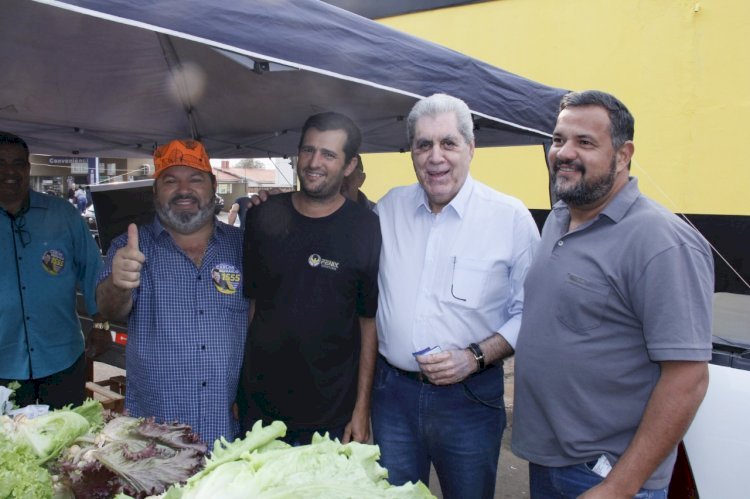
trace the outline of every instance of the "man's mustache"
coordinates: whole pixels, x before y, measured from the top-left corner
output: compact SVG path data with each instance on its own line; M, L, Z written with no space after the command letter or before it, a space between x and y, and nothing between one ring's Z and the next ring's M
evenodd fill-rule
M563 166L575 168L576 171L583 173L585 173L586 169L582 163L578 161L566 161L556 160L553 164L553 169L556 173Z
M195 196L190 194L180 194L176 195L170 199L170 204L173 204L181 200L190 200L200 204L200 203L199 199Z

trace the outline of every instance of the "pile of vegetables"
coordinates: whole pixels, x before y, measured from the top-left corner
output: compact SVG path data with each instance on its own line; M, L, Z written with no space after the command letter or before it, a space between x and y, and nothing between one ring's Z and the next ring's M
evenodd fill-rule
M138 497L162 493L172 484L183 482L204 467L206 446L188 426L176 423L159 424L147 419L127 417L104 411L99 401L88 400L82 406L53 411L33 419L22 416L0 416L0 498L111 498L122 492Z
M140 498L148 497L168 499L237 498L433 498L423 483L392 486L387 482L387 471L378 464L379 450L377 446L353 442L346 444L316 434L310 445L292 447L278 439L286 434L286 425L277 421L265 427L259 422L242 438L230 443L223 438L215 442L211 456L206 460L206 446L185 424L157 424L152 420L125 416L104 411L99 401L89 400L79 407L57 410L35 418L0 415L0 499L11 498Z
M160 498L166 499L239 498L415 498L433 498L428 488L420 482L416 484L410 483L398 487L390 485L387 480L387 471L378 464L379 450L377 446L354 442L342 444L316 434L310 445L292 447L277 439L285 434L286 428L283 423L277 421L265 427L259 422L241 439L228 443L224 440L217 441L203 471L190 478L185 484L172 486Z
M51 477L47 470L38 464L37 456L28 448L23 446L17 446L15 442L1 431L0 433L0 498L45 498L52 497L53 490Z
M74 444L65 452L51 468L58 481L56 486L58 492L67 491L75 497L86 498L107 498L123 493L139 497L163 492L170 485L183 482L203 468L206 446L187 425L177 423L159 424L149 419L119 416L111 419L99 432L88 434L76 439Z
M22 415L14 417L4 415L0 416L0 498L17 497L49 498L53 496L53 480L45 464L53 460L78 437L102 425L102 408L99 402L91 400L74 409L67 408L59 410L31 419Z

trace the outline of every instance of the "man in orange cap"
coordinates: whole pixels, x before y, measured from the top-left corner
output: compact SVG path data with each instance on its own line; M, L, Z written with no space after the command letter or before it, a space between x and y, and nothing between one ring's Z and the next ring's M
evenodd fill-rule
M175 140L158 148L154 155L154 201L156 216L151 224L140 227L130 224L127 232L114 240L108 252L97 290L97 302L108 318L128 320L126 407L132 416L154 417L159 421L179 421L190 425L209 444L222 435L230 440L237 436L240 425L230 412L237 390L247 326L248 302L238 290L242 283L242 230L216 220L214 214L216 183L204 145L194 140ZM217 280L233 286L216 287Z

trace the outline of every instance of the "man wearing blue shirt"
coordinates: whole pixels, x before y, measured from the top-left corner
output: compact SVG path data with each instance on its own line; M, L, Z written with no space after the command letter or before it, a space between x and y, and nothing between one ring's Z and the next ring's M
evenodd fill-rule
M103 312L109 317L128 320L126 409L134 416L151 416L160 421L179 421L189 425L210 445L221 435L232 441L239 433L239 423L232 415L231 408L236 396L247 327L248 301L242 296L242 230L215 220L214 212L216 181L203 145L194 140L175 140L156 149L154 157L155 170L154 199L156 214L153 223L140 227L131 224L127 232L114 240L108 252L97 290L97 300Z
M512 354L520 325L523 306L523 281L539 240L538 230L529 212L519 200L493 190L471 178L469 168L474 152L473 124L469 107L462 101L441 93L419 101L408 115L407 126L413 164L419 183L393 189L376 203L382 234L377 322L380 355L373 384L372 419L375 442L381 446L381 464L388 469L390 482L396 484L419 480L428 483L431 462L435 466L444 498L493 497L502 432L505 426L502 359Z
M85 375L84 338L76 311L76 286L80 285L84 293L88 313L93 316L96 312L94 289L101 262L98 248L84 220L66 200L31 191L29 185L30 167L28 146L22 139L12 134L0 132L0 255L5 267L0 274L0 384L5 385L17 379L21 385L15 395L16 405L22 406L38 402L56 408L69 404L81 404L85 397Z

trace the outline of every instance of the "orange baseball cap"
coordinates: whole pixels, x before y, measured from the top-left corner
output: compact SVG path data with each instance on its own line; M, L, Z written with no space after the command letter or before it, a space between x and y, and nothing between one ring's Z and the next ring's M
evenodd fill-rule
M169 168L173 166L185 166L193 168L203 172L212 173L212 171L209 158L204 147L199 141L188 139L178 139L170 142L157 148L154 154L154 161L155 169L154 178L157 178Z

